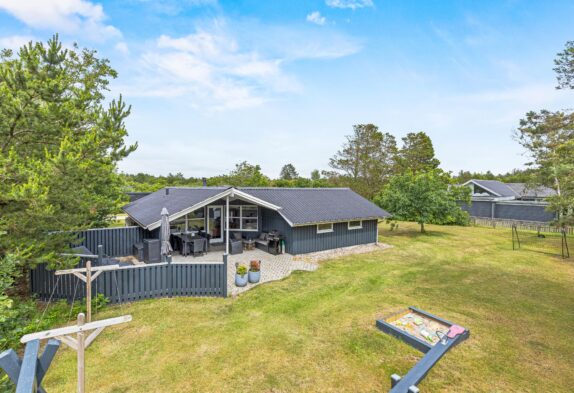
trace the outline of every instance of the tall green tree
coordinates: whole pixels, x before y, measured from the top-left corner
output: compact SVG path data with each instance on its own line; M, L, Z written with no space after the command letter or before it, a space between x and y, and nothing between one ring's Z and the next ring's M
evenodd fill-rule
M321 174L319 170L317 169L315 169L311 172L310 179L315 182L320 180L321 178Z
M29 42L16 53L10 50L2 50L0 54L0 326L0 347L7 345L29 326L27 320L32 317L34 308L14 295L24 271L39 262L46 262L59 267L76 261L63 258L60 254L68 248L71 236L59 231L106 225L124 200L123 183L117 171L117 163L131 153L137 146L124 144L127 132L124 122L131 110L120 97L104 104L105 95L110 79L115 78L116 73L105 59L98 59L95 51L63 48L57 36L45 44Z
M425 233L425 224L429 223L442 224L456 224L463 225L468 222L468 214L461 209L459 203L463 202L470 203L470 189L466 187L459 187L453 184L449 174L437 169L431 171L415 173L410 171L393 176L379 195L375 198L375 202L384 209L391 213L393 218L399 220L419 222L421 231Z
M491 171L481 172L473 172L460 170L454 178L454 179L459 185L471 179L498 180L507 183L527 183L531 181L534 172L534 168L529 168L525 169L514 169L508 172L494 175Z
M570 225L574 223L574 112L568 112L558 111L554 112L543 110L539 112L528 112L525 118L521 120L517 132L517 140L528 152L532 160L526 164L534 169L531 184L536 185L542 185L550 187L556 191L556 195L548 199L550 203L550 209L559 215L559 223L563 225Z
M409 133L404 137L402 139L403 144L399 151L398 151L396 163L398 172L402 172L411 171L416 173L421 172L431 171L435 169L440 165L440 161L435 158L435 151L430 137L425 132L419 132L417 133Z
M347 185L360 194L371 200L387 181L391 174L395 161L397 150L395 137L391 134L379 132L377 125L369 124L360 124L353 126L353 134L346 137L347 141L342 147L329 161L330 166L336 172L324 172L335 184Z
M299 175L295 168L293 164L289 163L282 167L280 174L280 179L285 180L292 180L296 179L300 176Z
M565 49L561 52L558 53L556 59L554 60L555 66L554 71L556 72L558 85L557 84L557 89L574 89L574 41L568 41L565 46Z
M237 164L236 165L235 169L231 172L227 178L229 185L236 186L266 186L270 184L270 179L261 172L261 167L258 165L252 165L245 161L242 162Z
M77 48L64 49L56 36L46 43L28 43L16 53L10 50L2 50L0 57L0 222L0 259L12 255L22 265L53 259L65 244L65 240L47 232L105 225L109 222L111 214L116 212L124 199L122 182L117 172L117 163L136 149L136 145L125 145L127 133L124 122L131 110L121 98L104 103L109 81L117 75L107 60L98 58L95 51Z

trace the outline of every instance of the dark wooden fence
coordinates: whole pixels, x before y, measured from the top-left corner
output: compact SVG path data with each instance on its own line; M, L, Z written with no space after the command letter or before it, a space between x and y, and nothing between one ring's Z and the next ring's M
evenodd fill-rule
M76 246L84 246L94 253L97 251L97 246L102 244L104 254L111 257L115 257L131 255L134 243L142 242L150 233L137 226L132 226L128 227L102 228L84 230L75 232L78 241L73 243Z
M153 298L180 296L205 297L227 297L227 261L221 262L183 263L162 263L120 267L114 270L103 271L92 284L93 296L97 293L101 293L113 303L121 303ZM79 278L70 274L56 276L54 271L47 269L46 265L40 265L30 272L30 282L31 292L37 295L39 299L46 301L50 299L83 299L85 295L85 285Z

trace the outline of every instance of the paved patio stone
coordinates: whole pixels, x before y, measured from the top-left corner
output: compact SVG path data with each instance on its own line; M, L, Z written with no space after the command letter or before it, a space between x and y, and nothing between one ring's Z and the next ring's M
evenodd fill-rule
M234 296L246 291L262 283L271 281L280 280L290 275L292 271L298 270L309 271L317 270L318 264L300 261L295 261L292 254L287 254L273 255L259 249L253 250L245 251L241 254L229 255L228 260L228 294ZM239 263L249 267L250 260L261 260L261 278L259 283L253 284L249 283L244 287L239 287L235 286L235 264ZM194 257L191 256L185 257L178 255L174 255L173 262L207 262L222 261L223 257L223 251L214 251L202 256Z
M348 247L296 256L288 254L273 255L257 248L253 250L245 251L241 254L229 255L228 260L228 295L235 296L263 283L273 281L280 280L288 276L294 271L298 270L305 271L315 271L319 266L318 262L324 260L352 254L358 254L383 250L390 247L388 244L371 244ZM237 287L235 284L235 277L236 263L240 263L248 267L251 260L257 260L261 261L261 278L259 283L253 284L249 283L244 287ZM224 251L212 251L205 255L196 257L189 256L185 257L178 255L173 255L173 262L179 262L199 263L204 262L219 262L223 260Z

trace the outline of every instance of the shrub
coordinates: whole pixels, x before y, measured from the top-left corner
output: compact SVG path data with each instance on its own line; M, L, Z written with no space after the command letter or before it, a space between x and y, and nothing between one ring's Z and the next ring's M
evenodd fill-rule
M260 267L261 261L256 260L252 260L251 262L250 260L250 268L249 270L253 272L258 272L260 271Z
M242 276L246 274L247 274L247 267L244 265L237 265L236 272L238 275Z
M38 303L34 300L14 300L9 312L2 315L2 322L0 325L0 352L6 349L11 348L17 350L20 345L19 341L22 335L38 331L50 329L76 319L78 313L82 312L86 313L86 305L85 301L75 301L73 307L64 300L52 301L48 306ZM103 294L99 294L92 299L92 312L100 311L109 301Z
M0 316L0 352L10 348L18 351L21 347L19 340L23 335L39 331L51 329L76 319L78 313L82 312L86 313L86 305L85 301L75 301L73 307L64 300L53 301L48 305L40 303L33 299L26 299L16 298L10 300L9 307L2 309ZM100 311L109 301L103 294L99 294L92 299L92 312ZM5 374L0 371L0 392L14 391L15 389L13 385Z

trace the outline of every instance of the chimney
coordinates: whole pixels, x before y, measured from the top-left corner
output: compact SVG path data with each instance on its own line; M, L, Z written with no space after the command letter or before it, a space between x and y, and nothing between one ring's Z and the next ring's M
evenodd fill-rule
M165 192L166 197L168 194L169 196L169 187L166 187Z
M203 187L207 187L207 180L204 176L202 179L202 183Z

